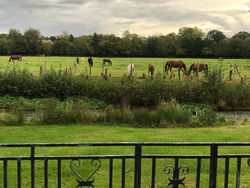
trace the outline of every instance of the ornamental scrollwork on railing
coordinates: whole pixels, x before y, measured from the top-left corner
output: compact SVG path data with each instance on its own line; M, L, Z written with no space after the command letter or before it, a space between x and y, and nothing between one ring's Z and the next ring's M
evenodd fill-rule
M178 187L178 185L182 185L185 186L183 182L186 178L187 177L184 177L180 179L179 177L180 171L185 175L189 173L189 168L187 166L183 165L182 164L179 168L175 168L171 165L167 165L164 169L164 173L168 175L171 173L171 169L173 172L173 179L169 178L168 177L169 181L169 185L168 183L167 187L171 185L173 185L173 187Z
M78 178L78 179L75 180L78 182L77 188L80 187L80 188L83 187L89 187L87 188L91 187L94 188L94 185L93 184L95 179L90 180L96 172L100 169L101 165L101 161L98 159L93 159L92 161L91 159L91 163L90 161L92 167L96 167L94 171L92 173L86 180L78 173L77 168L79 168L81 164L80 160L72 160L70 163L70 167L71 169Z

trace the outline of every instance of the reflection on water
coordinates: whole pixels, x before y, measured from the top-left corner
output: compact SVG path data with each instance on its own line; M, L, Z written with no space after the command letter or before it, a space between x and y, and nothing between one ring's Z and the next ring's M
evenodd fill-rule
M218 113L222 114L226 116L228 120L233 120L237 122L240 122L244 120L245 118L250 119L250 111L227 111L225 112L220 112Z

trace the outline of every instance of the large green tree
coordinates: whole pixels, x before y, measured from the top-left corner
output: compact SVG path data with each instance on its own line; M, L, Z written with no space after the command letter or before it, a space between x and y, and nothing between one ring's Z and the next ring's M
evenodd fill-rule
M203 44L204 32L200 29L196 27L184 27L179 29L178 37L177 42L179 50L177 50L177 54L178 53L178 51L180 56L191 57L200 57L202 54Z
M41 47L42 43L40 31L32 28L29 28L29 29L25 31L23 37L24 37L25 45L25 51L27 55L37 55L41 54Z

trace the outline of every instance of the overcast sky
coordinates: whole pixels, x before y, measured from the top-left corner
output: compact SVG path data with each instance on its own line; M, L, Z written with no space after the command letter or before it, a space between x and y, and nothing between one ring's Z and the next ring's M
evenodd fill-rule
M209 30L216 29L223 31L228 36L241 31L246 31L250 32L250 0L0 0L0 33L7 33L11 27L23 32L30 27L40 30L43 35L48 36L61 34L63 31L67 31L75 36L90 34L95 32L105 34L115 34L121 36L125 30L145 36L157 34L167 34L171 32L178 32L178 28L186 26L192 27L196 26L202 29L206 32Z

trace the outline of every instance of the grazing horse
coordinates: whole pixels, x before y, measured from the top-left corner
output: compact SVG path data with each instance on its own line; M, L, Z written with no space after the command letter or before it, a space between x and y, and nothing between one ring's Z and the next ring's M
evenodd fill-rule
M108 65L112 65L112 63L110 59L103 59L103 65L106 63L108 63Z
M168 71L169 69L171 73L172 68L178 68L183 71L184 74L186 74L186 67L184 63L180 60L170 60L166 62L165 67L165 73L166 71L168 76Z
M193 72L199 71L199 72L203 71L207 71L208 69L208 65L205 63L195 63L191 65L189 71L188 70L188 75L190 75L191 71L195 71Z
M90 56L88 59L89 66L92 67L93 65L93 60Z
M134 63L133 65L132 63L128 65L127 68L129 74L132 74L134 71L134 67L135 69Z
M9 61L10 63L12 59L13 62L15 60L22 61L22 56L20 55L11 55L9 59Z
M153 64L149 64L148 69L148 73L151 72L151 77L154 73L154 65Z

